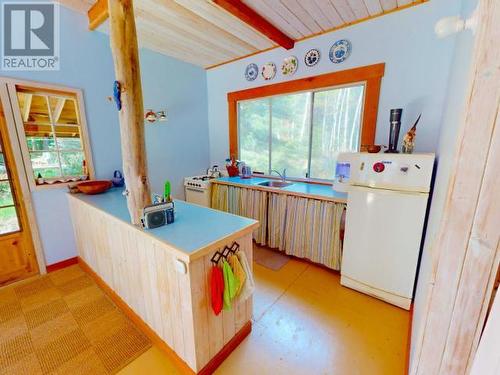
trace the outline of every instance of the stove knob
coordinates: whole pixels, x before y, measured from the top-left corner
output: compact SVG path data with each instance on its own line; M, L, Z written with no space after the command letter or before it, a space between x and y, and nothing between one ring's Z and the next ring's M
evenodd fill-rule
M373 166L373 170L377 173L380 173L384 171L385 167L384 163L380 162L376 162Z

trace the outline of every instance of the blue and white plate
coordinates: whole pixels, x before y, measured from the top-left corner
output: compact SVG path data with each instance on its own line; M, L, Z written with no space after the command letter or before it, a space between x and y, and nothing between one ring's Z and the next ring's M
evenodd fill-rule
M245 77L247 81L254 81L257 77L259 72L259 68L258 67L255 63L250 63L246 68L245 73Z
M349 41L345 39L342 39L335 42L330 49L329 53L329 57L332 62L338 64L338 63L342 63L344 61L350 56L352 48L350 41Z
M321 55L319 50L317 49L311 49L305 54L304 61L306 66L311 67L315 65L320 61L320 57Z

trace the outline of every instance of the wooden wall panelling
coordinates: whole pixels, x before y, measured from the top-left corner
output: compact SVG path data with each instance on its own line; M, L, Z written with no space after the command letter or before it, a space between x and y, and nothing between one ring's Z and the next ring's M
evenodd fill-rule
M73 197L69 197L69 204L72 215L76 240L80 258L132 309L153 332L195 371L199 371L211 361L251 319L252 309L251 300L236 302L231 310L225 310L220 316L215 316L212 311L209 278L213 252L205 255L187 264L187 273L183 274L177 271L175 265L177 257L168 246L131 226ZM252 247L251 232L236 240L251 263L252 257Z
M385 12L390 11L396 8L397 8L397 0L379 0L384 11Z
M326 4L331 5L329 2L325 2L317 1L312 0L307 2L300 2L299 6L303 8L306 12L312 16L312 20L321 28L321 31L327 30L338 25L340 23L335 23L330 20L327 16L325 12L321 7L326 7ZM298 4L296 0L295 3Z
M327 18L332 26L330 27L337 27L343 24L344 23L338 12L330 1L314 0L315 2L321 9L322 14Z
M356 18L347 0L331 0L334 6L344 22L344 23L348 23L353 22Z
M221 8L209 1L191 0L175 0L175 2L208 21L230 33L259 50L263 50L274 46L275 44L266 37L257 31L247 25L227 11L222 11Z
M228 49L222 49L215 46L209 42L206 42L199 38L191 36L188 32L171 25L164 25L157 22L152 22L147 20L148 18L155 20L157 16L143 9L138 8L137 13L140 17L137 22L138 27L140 24L140 35L150 35L147 37L150 42L160 45L167 43L175 45L179 48L179 53L187 54L191 53L194 47L200 54L195 57L202 58L206 58L210 61L215 61L214 58L219 59L229 59L237 55L232 51ZM195 41L191 39L196 38Z
M500 335L497 333L500 332L500 294L497 294L493 301L491 313L486 324L476 356L474 357L474 361L471 367L470 375L497 375L500 371Z
M222 317L223 325L222 323L223 331L223 340L225 346L231 339L234 335L236 331L235 330L235 326L234 307L230 309L232 310L225 310L223 309L222 313Z
M442 221L434 246L435 257L433 261L433 272L427 304L424 309L421 339L417 346L411 374L465 374L469 359L475 355L476 335L481 334L477 328L481 323L481 309L488 297L488 278L495 263L495 253L498 249L500 213L498 195L498 166L500 162L500 85L500 71L497 66L500 59L500 47L498 43L500 36L500 4L493 0L483 0L479 2L478 19L478 29L473 53L474 59L471 69L470 89L463 117L463 127L458 137L459 146L455 156L455 162Z
M210 337L208 317L211 310L211 296L206 292L210 289L206 287L210 285L210 269L208 269L208 273L206 273L205 266L206 259L200 258L189 264L190 272L192 274L191 291L192 301L194 312L193 316L194 324L194 331L197 338L197 344L196 357L197 363L202 364L208 363L211 358L210 353Z
M191 43L198 41L211 47L216 51L224 51L236 55L251 53L257 51L254 47L213 24L200 17L173 1L159 3L152 0L141 0L136 4L136 8L145 11L147 15L144 19L150 21L152 15L160 19L153 24L174 30L179 37L185 35L189 37Z
M379 0L364 0L364 2L367 8L368 12L370 16L374 16L382 13L383 11L382 7Z
M310 32L295 15L291 12L278 1L276 1L269 3L263 0L245 0L245 3L251 7L260 14L289 36L295 39L298 39L305 36Z
M158 30L152 30L151 26L148 22L138 18L136 21L137 31L142 46L149 48L157 52L162 53L168 51L167 55L199 66L201 61L208 64L214 64L223 58L215 51L210 54L202 49L195 54L193 52L191 48L184 43L180 42L176 35L172 35L171 33L163 33Z
M208 346L210 358L213 358L217 353L217 348L223 347L224 343L222 323L222 313L216 316L211 309L211 304L210 309L207 314L207 319L208 329L211 333L209 339L209 346ZM210 285L210 271L212 266L211 257L207 256L202 258L204 266L205 275L205 279L206 285ZM210 288L205 288L205 297L207 301L211 303L211 292Z
M329 28L326 22L327 21L325 17L316 17L317 13L321 14L321 12L314 12L315 17L311 17L314 10L317 10L314 2L311 1L300 4L297 0L286 0L286 6L296 17L309 31L308 35L312 33L315 34L321 32L326 29ZM324 28L320 25L325 24ZM307 8L309 12L305 9Z
M160 286L158 282L158 270L156 266L156 247L154 241L151 242L151 247L142 252L143 262L143 267L144 267L151 271L146 275L144 288L152 292L146 296L146 308L149 312L148 317L150 321L150 325L153 330L158 333L160 337L163 335L161 302L160 295Z
M231 310L223 310L220 315L216 316L213 312L211 307L210 278L210 271L212 266L211 259L213 252L190 263L190 268L192 276L196 272L204 272L192 278L191 290L193 299L194 325L197 345L196 350L198 362L198 371L208 363L208 359L214 357L221 349L225 345L234 337L243 326L251 320L252 314L251 298L245 301L236 300ZM253 259L252 252L253 245L250 233L236 240L240 246L240 251L244 251L250 263ZM209 332L207 338L201 337L205 332Z
M447 344L443 356L441 370L447 373L458 374L465 373L467 363L454 361L456 356L468 356L478 348L472 346L477 332L478 325L482 326L485 320L480 320L483 305L490 302L491 290L487 287L491 280L495 278L498 267L496 262L500 233L500 175L497 170L500 162L500 106L497 100L496 122L490 145L490 149L480 193L480 198L477 206L460 278L461 280L457 293L447 340ZM479 299L482 303L471 303L471 298ZM500 83L500 74L497 74L497 83ZM500 99L499 91L497 88L497 99Z
M369 13L367 8L363 0L349 0L349 4L353 12L356 19L363 19L369 17Z
M270 22L260 14L240 0L211 0L216 4L227 11L231 13L245 23L257 30L282 47L288 50L294 48L294 40L284 33L272 23Z
M498 294L498 283L500 283L500 244L499 242L496 252L496 258L493 262L492 271L486 291L485 296L492 296L489 300L485 298L482 306L477 325L475 329L474 338L472 345L473 348L478 348L478 346L482 337L484 326L483 322L487 322L492 313L491 310L495 298ZM469 357L466 371L469 373L474 362L476 353L472 349Z
M406 6L412 3L414 1L412 0L397 0L397 6L400 7Z
M152 283L155 287L151 289L151 285L143 284L142 280L150 280L155 278L156 270L153 274L141 254L142 253L154 251L154 245L151 239L144 235L137 236L138 231L90 206L70 198L70 204L80 257L95 271L109 287L119 294L126 304L136 312L150 328L154 329L163 340L168 341L169 345L181 358L194 358L194 347L190 349L193 354L186 353L186 346L183 339L185 334L184 330L189 331L189 325L184 326L189 318L182 319L182 314L186 307L181 305L181 290L178 286L178 274L173 267L174 257L167 255L169 250L162 246L161 251L165 256L160 259L163 263L154 263L157 268L167 274L169 295L158 296L166 289L164 284ZM173 301L167 305L167 310L158 313L174 317L165 328L173 330L174 340L170 339L169 334L165 334L164 330L156 330L153 315L146 307L158 306L151 303L152 300L169 301ZM113 239L120 237L122 240L106 242L105 237ZM112 272L121 272L117 275L111 275ZM184 299L190 303L189 296ZM190 365L195 366L195 362L191 361ZM114 264L121 265L116 268Z

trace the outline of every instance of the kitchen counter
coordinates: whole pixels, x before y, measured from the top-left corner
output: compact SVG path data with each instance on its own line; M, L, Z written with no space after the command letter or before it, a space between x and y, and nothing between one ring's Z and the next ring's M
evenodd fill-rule
M239 245L239 252L245 254L251 269L253 256L252 247L252 230L259 226L257 221L214 210L180 201L175 201L176 218L174 223L155 229L143 229L131 224L125 198L121 189L112 189L105 193L97 195L68 194L80 265L106 290L111 290L109 296L119 304L125 304L134 313L129 316L141 327L148 327L145 333L176 362L184 366L183 373L209 373L220 364L251 330L252 304L253 297L234 299L232 309L215 316L210 303L211 290L209 282L213 266L212 259L215 253L235 244Z
M95 195L76 194L70 196L97 208L110 215L126 223L135 229L153 237L176 249L183 260L191 261L213 250L219 242L224 242L227 238L249 233L258 226L258 221L230 214L178 200L175 201L175 223L152 229L143 229L130 224L130 217L125 198L121 189L111 189L104 193Z
M238 177L223 177L211 181L215 183L223 184L255 189L277 193L300 196L310 198L330 201L344 203L347 201L347 193L338 192L332 189L331 185L326 185L310 183L289 181L293 184L283 188L277 188L265 186L260 186L259 183L274 180L269 178L255 177L245 179Z

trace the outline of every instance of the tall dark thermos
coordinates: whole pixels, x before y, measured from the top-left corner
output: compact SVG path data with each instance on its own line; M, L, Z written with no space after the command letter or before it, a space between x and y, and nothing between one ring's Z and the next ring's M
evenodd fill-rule
M401 119L403 108L399 108L397 109L390 109L390 126L389 145L388 149L385 153L396 153L400 152L397 149L400 129L401 123Z

